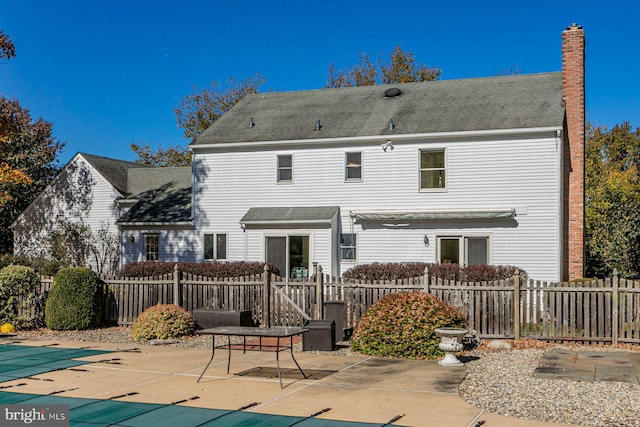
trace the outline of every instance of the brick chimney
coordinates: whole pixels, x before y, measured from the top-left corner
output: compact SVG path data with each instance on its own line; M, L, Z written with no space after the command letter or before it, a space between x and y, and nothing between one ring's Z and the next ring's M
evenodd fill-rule
M585 271L585 232L584 221L585 199L584 191L585 173L585 41L584 31L581 26L573 24L562 33L562 97L566 112L565 131L565 216L565 235L564 260L564 279L570 280L584 277Z

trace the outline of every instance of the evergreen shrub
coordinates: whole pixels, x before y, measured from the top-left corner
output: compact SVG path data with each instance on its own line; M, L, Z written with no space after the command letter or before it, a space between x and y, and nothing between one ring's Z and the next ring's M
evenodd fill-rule
M194 335L196 328L196 322L189 312L178 306L171 304L158 304L147 309L137 317L132 329L132 340L141 342L156 339L170 339Z
M436 335L435 330L441 327L466 327L466 321L464 315L456 308L439 299L433 295L420 292L398 292L383 297L368 309L360 320L351 339L351 350L364 354L379 357L389 357L409 359L435 359L445 354L439 348L440 338Z
M39 298L35 295L40 283L40 277L33 268L19 265L10 265L0 270L0 323L11 323L21 328L38 326L39 310L34 310L38 305ZM20 314L23 313L32 313L30 314Z
M45 323L48 328L55 330L83 330L99 326L101 317L102 285L96 273L86 268L66 268L59 271L54 277L54 283L49 293L45 307Z

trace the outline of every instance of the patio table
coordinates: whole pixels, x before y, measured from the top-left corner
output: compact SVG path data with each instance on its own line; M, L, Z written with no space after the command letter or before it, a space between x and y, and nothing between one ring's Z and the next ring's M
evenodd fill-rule
M215 353L215 335L228 336L228 352L227 375L229 372L231 357L231 336L239 336L243 337L243 353L246 353L246 337L260 337L260 348L262 347L262 337L276 338L276 365L281 388L283 388L282 379L279 363L279 352L289 349L292 359L303 376L306 380L307 377L296 360L293 353L293 337L308 332L309 329L300 327L271 327L267 328L263 327L229 326L221 326L197 331L198 334L212 335L212 351L210 359L197 381L199 382L213 360ZM281 347L280 343L282 338L289 338L289 344Z

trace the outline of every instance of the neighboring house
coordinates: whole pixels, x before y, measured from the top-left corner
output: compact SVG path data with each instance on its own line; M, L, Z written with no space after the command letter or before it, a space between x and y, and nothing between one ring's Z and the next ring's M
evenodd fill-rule
M543 280L582 277L584 258L583 238L584 180L584 32L576 25L563 32L563 72L472 79L247 95L190 145L193 155L194 224L200 259L257 260L276 263L288 277L308 275L316 263L335 276L360 263L413 261L513 265L524 268L532 278Z
M563 32L562 72L389 85L247 95L192 143L193 168L142 168L138 165L104 159L120 172L117 186L96 164L88 168L96 185L88 204L65 208L64 196L70 187L86 185L60 176L15 223L16 252L42 249L47 225L62 215L106 219L120 230L120 264L143 260L184 261L267 261L279 266L284 276L297 278L309 275L318 264L326 274L340 275L355 265L376 262L454 262L466 265L479 264L513 265L523 268L535 280L557 280L584 276L584 146L585 142L584 31L575 24ZM77 174L74 161L92 164L87 155L77 155L62 174Z
M177 220L182 219L181 212L185 208L190 211L190 197L191 174L190 168L152 168L132 162L122 161L78 152L72 159L16 220L12 226L14 238L14 254L35 258L52 259L52 238L57 233L83 228L88 231L82 243L94 245L96 254L86 253L82 262L97 271L108 272L113 269L102 264L111 262L103 257L109 248L105 248L105 240L115 240L115 259L145 260L145 240L147 235L156 235L158 223L168 218ZM127 232L126 245L118 244L124 240L119 229L127 230L131 225L127 218L134 218L140 226L136 233ZM159 219L151 223L144 217L152 213ZM172 207L165 209L166 202L171 203ZM133 239L140 244L130 243Z
M149 169L130 169L128 177L128 196L115 201L123 213L116 222L121 231L121 250L122 264L135 261L173 260L194 261L201 259L198 242L194 240L192 219L191 191L192 175L190 167L169 168L164 167Z

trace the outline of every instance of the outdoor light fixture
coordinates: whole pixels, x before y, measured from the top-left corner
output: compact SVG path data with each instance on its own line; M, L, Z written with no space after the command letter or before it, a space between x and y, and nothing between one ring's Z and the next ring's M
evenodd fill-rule
M320 131L321 129L320 119L317 119L316 122L315 126L314 131Z
M389 124L388 126L389 130L393 130L395 127L395 123L394 125L393 119L390 119Z
M253 118L250 118L249 124L249 128L253 128L255 126L255 122L254 122Z
M381 145L382 148L384 152L387 152L388 149L393 150L394 148L393 144L391 140L387 140L387 142L382 144Z
M425 233L423 240L425 246L428 247L429 245L429 239L427 235Z
M130 243L135 243L135 236L131 235L129 238Z

